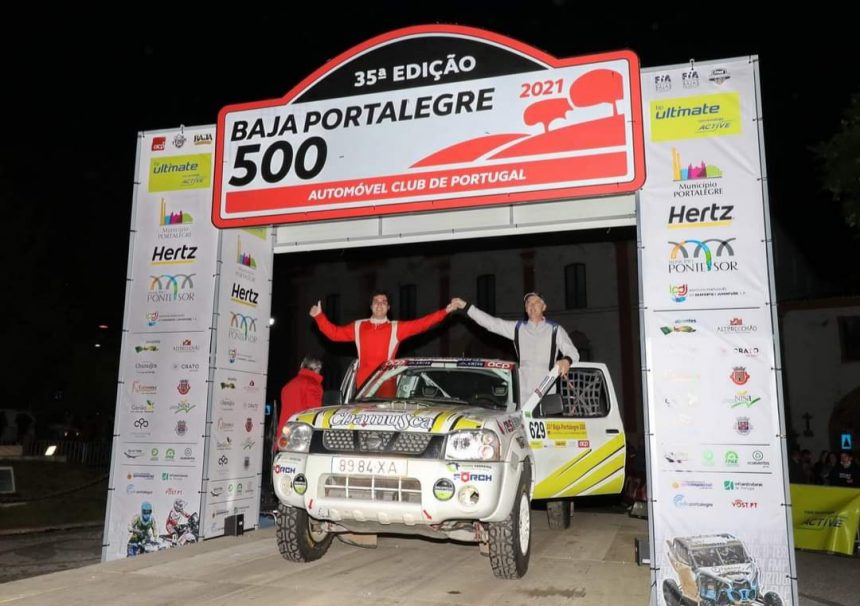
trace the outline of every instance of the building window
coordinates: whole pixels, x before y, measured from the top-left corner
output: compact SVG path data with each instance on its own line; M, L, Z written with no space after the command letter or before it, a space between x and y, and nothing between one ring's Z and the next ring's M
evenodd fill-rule
M331 322L335 324L339 324L341 320L341 313L340 298L339 294L330 294L325 296L323 311Z
M496 311L495 304L496 297L495 292L495 276L492 274L478 276L477 281L477 287L476 306L480 309L491 315L495 315Z
M575 263L565 266L565 303L566 309L578 309L587 307L586 270L585 264L581 263Z
M417 316L417 286L413 284L400 285L399 300L399 306L398 317L404 320L415 319Z
M849 362L860 361L860 316L854 316L850 317L838 317L839 325L840 343L843 362Z

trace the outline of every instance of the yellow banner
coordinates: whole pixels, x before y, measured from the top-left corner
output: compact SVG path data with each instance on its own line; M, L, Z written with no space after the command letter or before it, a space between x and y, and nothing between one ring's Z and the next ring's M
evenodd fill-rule
M207 188L211 186L211 153L197 154L158 158L150 159L149 192L155 192Z
M739 134L741 132L740 94L736 92L730 92L650 101L651 125L651 137L654 142Z
M860 489L796 484L791 484L792 518L794 532L795 546L799 548L853 555L860 519Z

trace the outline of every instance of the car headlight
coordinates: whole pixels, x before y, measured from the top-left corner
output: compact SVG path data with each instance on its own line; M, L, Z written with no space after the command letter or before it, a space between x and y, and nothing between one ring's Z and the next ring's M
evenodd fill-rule
M461 460L498 461L500 457L500 442L498 437L494 432L487 430L465 430L449 434L446 447L445 459Z
M308 452L313 432L313 428L306 423L290 422L285 424L281 435L278 439L278 450L307 453Z

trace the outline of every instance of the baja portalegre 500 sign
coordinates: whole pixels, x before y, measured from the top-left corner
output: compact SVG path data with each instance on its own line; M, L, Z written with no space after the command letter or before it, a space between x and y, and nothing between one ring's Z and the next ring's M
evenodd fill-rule
M218 117L213 223L222 228L432 210L458 207L627 193L640 189L645 179L638 58L629 50L560 60L516 41L477 29L436 25L401 29L373 39L336 57L280 99L224 107Z

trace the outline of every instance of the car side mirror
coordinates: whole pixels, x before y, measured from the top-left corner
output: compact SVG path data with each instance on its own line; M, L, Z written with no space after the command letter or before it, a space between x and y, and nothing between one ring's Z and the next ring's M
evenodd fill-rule
M341 391L337 390L326 390L323 395L322 402L322 406L337 406L342 405Z
M563 413L564 407L562 396L557 393L552 394L547 394L542 397L535 410L535 416L540 418L560 415Z

